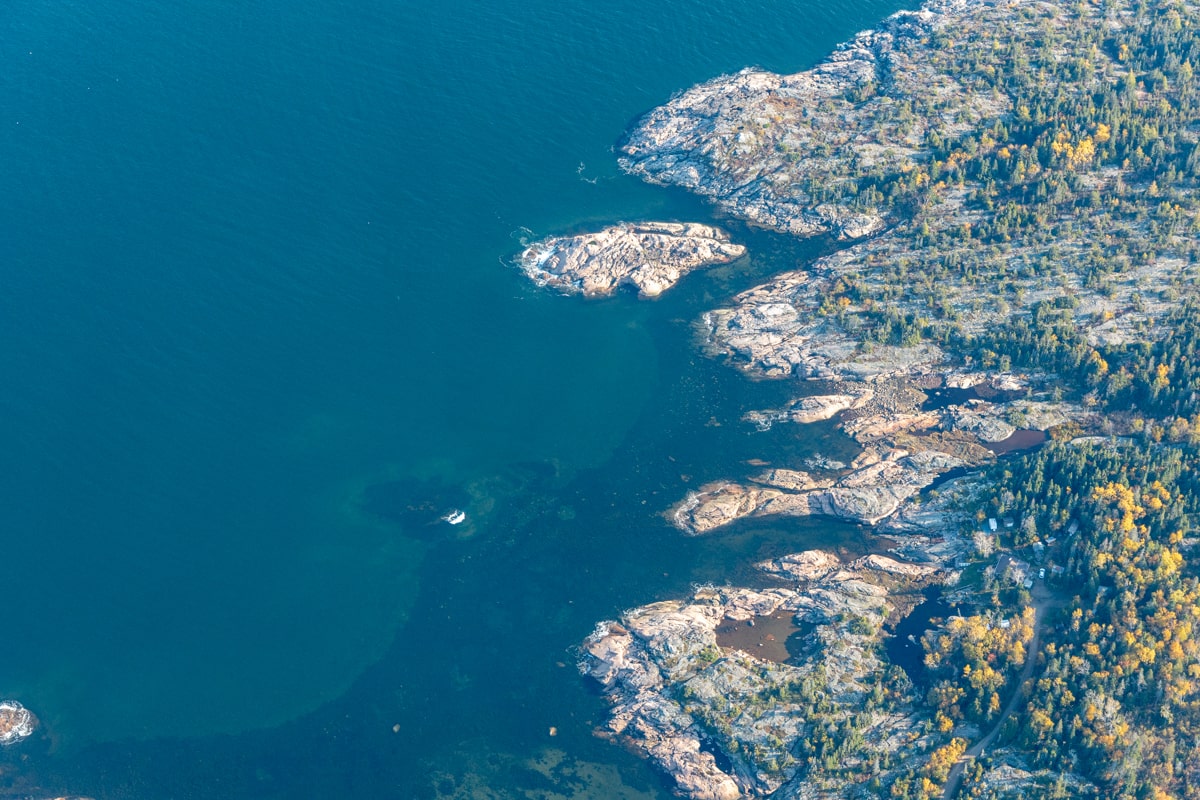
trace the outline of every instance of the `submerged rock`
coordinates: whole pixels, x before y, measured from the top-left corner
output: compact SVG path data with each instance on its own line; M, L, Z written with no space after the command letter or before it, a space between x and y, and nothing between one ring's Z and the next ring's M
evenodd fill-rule
M745 247L732 242L727 233L715 227L692 223L647 222L613 226L598 232L569 237L549 238L529 246L520 256L520 266L538 284L588 296L603 296L611 294L624 284L636 287L642 297L654 297L672 286L686 273L700 267L731 262L745 254Z
M37 726L37 720L34 715L18 702L13 700L0 701L0 745L13 745L23 740L31 735Z

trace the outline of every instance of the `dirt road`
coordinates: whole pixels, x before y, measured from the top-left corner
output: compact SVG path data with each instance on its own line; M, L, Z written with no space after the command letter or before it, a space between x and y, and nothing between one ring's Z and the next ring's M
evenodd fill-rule
M1041 639L1045 617L1049 609L1060 606L1063 600L1050 590L1043 580L1038 580L1031 593L1032 603L1035 613L1032 637L1027 647L1026 660L1011 697L992 728L963 754L950 771L943 794L943 800L951 800L961 786L966 766L985 751L995 740L1004 724L1025 697L1023 690L1025 683L1032 677L1041 649Z

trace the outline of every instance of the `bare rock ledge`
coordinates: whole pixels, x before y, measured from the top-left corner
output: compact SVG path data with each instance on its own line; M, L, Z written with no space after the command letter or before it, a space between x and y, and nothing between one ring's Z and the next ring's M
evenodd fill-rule
M524 272L538 284L591 297L610 295L623 285L635 286L642 297L654 297L671 287L687 273L697 268L734 261L746 253L745 247L732 242L726 232L716 227L693 223L645 222L612 226L597 232L568 237L552 237L532 244L520 255L519 263Z

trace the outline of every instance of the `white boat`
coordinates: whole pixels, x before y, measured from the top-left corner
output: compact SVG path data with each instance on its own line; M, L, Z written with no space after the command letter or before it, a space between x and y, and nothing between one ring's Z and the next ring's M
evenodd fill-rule
M466 514L461 510L455 509L442 517L441 519L451 525L457 525L466 520Z

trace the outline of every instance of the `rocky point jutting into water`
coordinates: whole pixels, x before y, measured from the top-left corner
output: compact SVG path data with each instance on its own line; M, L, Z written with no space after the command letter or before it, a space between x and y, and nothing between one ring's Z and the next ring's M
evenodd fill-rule
M760 427L796 421L804 424L824 417L828 411L841 416L839 428L863 448L857 459L843 468L810 472L779 467L735 480L717 481L701 487L678 503L669 513L672 523L688 534L702 534L744 517L780 514L799 516L821 514L874 525L896 513L909 500L949 471L989 463L998 452L1031 446L1043 440L1050 429L1068 424L1091 425L1096 416L1073 404L1049 399L1052 391L1043 386L1040 399L1030 398L1028 385L1013 376L951 373L941 376L923 370L840 384L843 394L805 397L783 409L751 412L746 418ZM928 409L933 390L917 388L931 380L943 388L959 390L964 399ZM983 400L978 393L992 395L992 400ZM1016 397L1001 401L1006 392Z
M843 413L842 428L866 450L850 471L809 485L784 486L757 478L717 482L686 498L671 515L680 528L698 533L745 515L829 513L873 524L949 469L983 463L1019 428L1041 430L1089 419L1078 406L1057 400L1059 382L1051 375L1014 376L980 369L946 346L987 336L1052 304L1073 310L1073 319L1090 341L1127 341L1140 329L1152 333L1170 307L1162 287L1190 280L1194 270L1183 257L1191 242L1180 236L1166 236L1159 252L1106 281L1091 280L1097 221L1092 211L1063 203L1056 207L1055 237L1034 228L985 245L970 234L995 214L968 202L983 186L937 182L938 173L986 147L1002 158L1021 158L986 131L1013 114L1013 98L987 80L1003 46L980 48L975 41L985 32L999 43L1019 41L1036 29L1067 26L1076 12L1048 3L999 4L966 0L948 0L888 18L877 31L864 32L812 70L787 77L750 69L691 89L640 120L623 145L622 167L648 180L690 188L747 222L802 236L830 232L843 239L871 238L735 297L731 305L705 313L701 326L705 349L756 376L828 379L839 382L836 395L801 398L789 408L750 415L760 427L778 421L812 421ZM1055 88L1076 96L1119 75L1117 62L1102 52L1092 55L1093 76ZM992 391L927 411L924 390L974 386ZM1137 236L1136 215L1108 214L1103 220L1108 238ZM1121 183L1122 177L1112 170L1080 178L1091 191ZM1073 145L1076 162L1097 143ZM1026 399L1004 395L1023 388Z
M1127 24L1119 10L1025 0L1008 4L978 0L934 0L915 12L900 12L839 48L825 63L791 76L748 70L689 89L637 122L622 146L621 166L651 182L688 188L752 224L803 237L824 233L860 243L748 293L713 321L720 331L736 321L742 342L753 339L758 328L774 340L740 354L770 374L818 375L868 341L878 341L879 320L914 314L922 323L884 338L944 340L939 334L973 335L1033 313L1040 303L1069 295L1074 317L1095 341L1131 341L1150 333L1173 300L1166 287L1186 285L1196 274L1187 226L1151 224L1144 213L1160 207L1165 187L1139 174L1132 157L1124 168L1097 166L1119 136L1105 122L1033 121L1033 103L1085 103L1127 81L1118 51L1096 47L1087 31L1118 38ZM868 359L863 352L841 369L876 372L879 360L905 366L939 363L940 351L928 344ZM1018 125L1045 131L1047 159L1066 181L1054 180L1029 143L1005 140ZM1005 198L1008 186L1050 196ZM1162 84L1159 96L1135 94L1136 102L1169 101ZM1079 67L1067 76L1050 71L1074 59Z
M745 254L745 247L731 242L727 233L715 227L693 223L644 222L613 226L598 232L568 237L554 237L529 245L520 257L521 268L538 284L588 296L605 296L625 285L635 286L642 297L654 297L671 287L685 274L700 267L731 262Z
M986 4L969 0L938 0L915 12L903 12L884 21L877 30L862 32L817 67L794 75L780 75L751 68L690 89L643 118L625 139L621 164L626 170L655 183L683 186L713 200L729 213L762 226L801 236L828 232L847 240L878 234L887 227L892 210L883 196L853 203L825 200L830 187L850 183L866 172L891 173L909 170L932 159L930 131L945 137L962 137L982 122L1009 111L1009 99L968 83L934 59L929 36L967 14L979 15ZM934 117L903 110L910 98L938 104L947 112Z
M618 621L602 622L583 646L579 669L601 685L614 706L605 732L623 737L671 774L683 793L698 800L726 800L783 791L782 797L839 797L846 780L885 760L898 771L916 761L932 742L922 729L913 688L902 672L885 664L880 644L883 626L921 600L918 588L946 577L937 567L907 565L875 555L845 565L833 554L811 551L758 565L767 573L791 585L762 589L701 587L687 600L661 602L626 612ZM816 759L830 730L837 730L854 742Z

